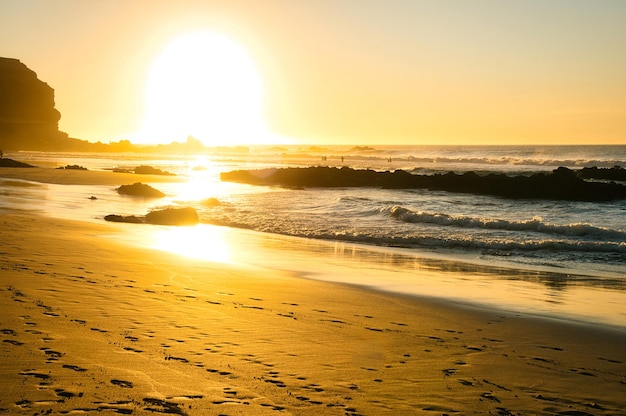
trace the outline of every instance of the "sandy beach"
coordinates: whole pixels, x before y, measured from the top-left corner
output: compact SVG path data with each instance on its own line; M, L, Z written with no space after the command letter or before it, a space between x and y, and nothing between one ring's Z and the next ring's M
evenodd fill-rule
M0 379L0 414L77 414L86 413L212 415L401 415L484 414L515 415L616 415L626 413L626 332L451 303L434 299L387 294L355 286L310 280L277 266L275 270L207 262L141 248L101 237L112 233L113 225L53 219L28 212L8 211L0 215ZM0 171L0 177L63 184L126 184L132 178L118 173L5 168Z

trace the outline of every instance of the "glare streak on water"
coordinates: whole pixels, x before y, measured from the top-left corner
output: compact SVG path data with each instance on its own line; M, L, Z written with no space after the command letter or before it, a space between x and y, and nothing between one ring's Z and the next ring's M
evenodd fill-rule
M194 255L215 261L221 258L267 265L267 259L281 258L281 267L292 260L296 269L312 262L303 259L313 253L324 253L315 270L300 270L317 278L363 284L388 290L471 300L507 307L572 316L626 327L626 201L599 203L540 200L509 200L495 197L424 190L389 190L373 188L294 189L252 186L219 182L219 172L237 169L324 165L385 170L401 168L419 174L450 171L502 172L512 174L549 171L559 166L573 167L626 165L626 146L514 147L338 147L275 148L271 147L194 156L115 155L23 153L13 158L41 166L81 165L93 170L131 169L142 164L164 169L188 178L186 183L152 183L168 197L156 200L120 196L109 186L67 186L48 184L10 184L0 179L0 208L33 208L33 198L41 202L34 207L47 215L101 222L106 214L143 215L152 209L171 205L196 207L203 223L266 232L263 251L270 235L290 236L270 239L290 255L262 256L237 259L238 249L216 256L217 250L194 250ZM216 248L206 232L220 233L207 225L193 232L179 230L169 236L170 242L199 239ZM160 245L160 249L175 251L181 244ZM161 228L149 227L150 233Z

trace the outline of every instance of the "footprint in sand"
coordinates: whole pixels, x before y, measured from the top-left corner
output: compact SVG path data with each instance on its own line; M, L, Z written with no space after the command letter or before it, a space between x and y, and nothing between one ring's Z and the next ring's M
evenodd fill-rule
M464 345L463 347L467 349L468 350L472 351L481 352L483 351L483 347L471 346Z
M390 331L387 329L378 328L370 327L364 327L364 329L375 332L381 332Z
M321 319L318 321L323 322L327 322L341 324L347 324L347 322L336 319Z
M605 358L601 357L598 357L599 360L601 360L609 362L618 364L622 364L623 362L618 360Z
M490 392L485 392L480 395L481 397L494 402L501 403L501 401L495 396Z
M168 402L164 400L149 398L144 398L143 400L146 405L155 407L148 407L144 408L144 410L152 412L172 414L186 414L180 408L178 404L172 402Z
M51 377L47 374L45 374L36 372L29 370L28 370L18 373L19 375L35 377L35 378L44 379L48 379Z
M563 349L559 347L543 346L539 346L539 348L552 350L557 351L564 351Z
M506 387L496 383L490 381L486 379L482 379L483 383L491 385L505 391L512 391L512 390Z
M206 371L211 373L215 373L220 375L223 376L231 375L233 373L226 371L222 371L214 369L207 369Z
M168 361L172 360L173 361L179 361L185 363L189 363L189 360L185 358L181 357L169 356L169 355L165 357L165 360Z
M111 382L111 384L124 388L133 388L133 383L131 382L117 379L113 379L109 382Z
M55 394L60 397L65 398L70 398L78 396L78 397L82 397L83 395L83 393L75 393L64 390L59 388L60 389L55 389Z
M92 331L99 332L101 333L105 333L109 331L93 327L89 329Z
M79 367L80 366L73 365L69 365L65 364L61 367L65 368L70 369L77 372L83 372L87 371L87 369Z
M595 377L597 376L583 368L578 368L580 369L573 368L575 369L570 369L570 371L584 376Z
M286 387L286 384L283 382L279 380L273 379L266 379L265 382L273 384L277 386L277 387L284 388Z
M63 354L61 352L55 351L45 347L39 349L43 351L46 356L47 361L55 361L62 357Z

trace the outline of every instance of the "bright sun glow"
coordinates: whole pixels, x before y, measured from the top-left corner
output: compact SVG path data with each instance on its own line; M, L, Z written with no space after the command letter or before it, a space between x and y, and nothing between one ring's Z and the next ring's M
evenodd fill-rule
M162 52L153 65L147 81L145 115L141 129L131 141L138 143L169 143L173 141L183 142L191 135L209 146L269 143L273 141L267 131L262 114L263 96L262 82L253 62L246 52L238 44L223 36L209 32L196 32L181 36L170 43Z

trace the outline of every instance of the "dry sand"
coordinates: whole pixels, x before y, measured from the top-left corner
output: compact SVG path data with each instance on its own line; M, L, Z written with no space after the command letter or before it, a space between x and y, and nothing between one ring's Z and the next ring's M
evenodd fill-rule
M626 332L566 323L406 296L395 296L350 286L307 280L283 271L259 270L198 261L125 245L99 236L110 232L111 226L60 220L30 214L0 213L0 414L78 414L82 413L224 415L376 415L507 414L585 415L626 414ZM85 173L71 173L85 181Z

